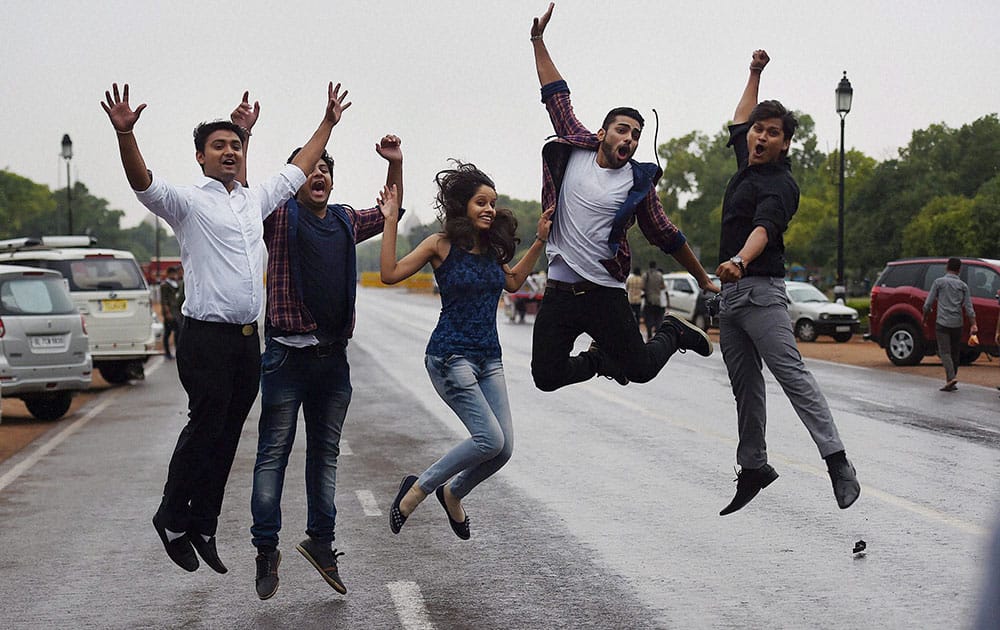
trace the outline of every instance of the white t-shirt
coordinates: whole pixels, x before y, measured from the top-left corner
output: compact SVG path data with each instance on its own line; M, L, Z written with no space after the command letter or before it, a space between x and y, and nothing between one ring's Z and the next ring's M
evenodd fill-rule
M549 265L549 278L565 282L575 282L585 279L603 286L624 288L624 282L615 279L599 261L612 257L608 241L616 212L621 207L633 185L633 176L631 163L617 169L604 169L597 164L595 151L576 149L571 152L559 193L557 216L552 228L546 249Z

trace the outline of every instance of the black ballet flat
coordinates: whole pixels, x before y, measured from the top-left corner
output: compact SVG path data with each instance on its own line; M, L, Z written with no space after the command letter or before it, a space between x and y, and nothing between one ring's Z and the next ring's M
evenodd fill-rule
M452 519L449 512L445 501L444 492L444 486L439 486L435 492L437 498L444 509L448 518L452 530L461 540L469 540L471 536L470 527L470 520L467 514L464 521L459 522Z

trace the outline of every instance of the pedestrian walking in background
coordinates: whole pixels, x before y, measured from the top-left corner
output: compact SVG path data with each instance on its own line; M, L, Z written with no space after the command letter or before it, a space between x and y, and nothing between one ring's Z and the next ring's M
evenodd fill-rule
M457 162L455 168L438 172L436 202L443 230L424 239L416 248L397 262L396 253L398 198L396 190L387 186L378 200L386 221L381 252L381 281L393 285L411 276L430 262L439 286L442 304L441 314L426 348L425 365L435 390L469 430L470 437L458 444L419 476L405 476L390 510L390 530L396 534L426 496L433 492L446 512L452 531L463 540L471 537L470 523L461 501L478 485L502 467L510 459L514 445L513 428L496 324L498 303L502 290L517 292L535 265L549 235L551 212L544 212L539 218L534 242L513 269L508 265L517 249L516 220L511 210L496 207L496 187L492 180L472 164Z
M648 342L659 329L664 319L664 315L668 304L664 303L665 285L662 274L658 269L655 261L650 261L648 269L642 276L644 301L643 316L646 329L646 338Z
M346 96L330 83L322 122L292 164L252 187L246 187L245 153L249 132L230 121L203 122L194 131L195 156L205 176L194 186L174 186L148 170L133 130L146 104L131 109L127 83L121 93L115 83L101 104L117 134L120 155L127 180L141 203L168 223L178 239L186 277L183 340L177 354L178 374L188 397L189 420L181 432L171 459L161 502L152 521L170 559L188 572L199 569L198 555L219 574L228 570L217 555L216 532L226 484L246 418L257 396L260 377L260 351L256 320L263 308L264 253L263 221L306 182L306 171L312 171L344 109Z
M168 266L166 273L166 278L159 284L161 312L164 320L163 346L164 354L167 359L173 359L180 337L183 320L183 315L181 310L184 299L183 281L179 274L179 268L175 266ZM174 353L170 348L170 341L173 337Z
M947 262L945 275L934 280L923 306L923 318L926 323L936 302L937 307L935 330L938 350L945 372L946 383L940 390L950 392L957 390L957 374L960 362L961 339L965 316L970 320L970 333L975 335L978 331L975 313L971 299L971 293L967 284L959 278L961 267L961 259L952 256Z
M798 207L799 193L787 155L798 120L777 100L758 102L760 76L769 59L765 50L753 52L748 81L735 111L733 124L729 128L739 171L729 180L723 201L719 264L716 272L722 283L722 301L720 313L720 343L737 405L739 438L736 461L739 465L736 494L719 515L726 515L739 510L779 476L768 462L765 437L766 421L766 391L761 362L768 366L825 459L839 508L846 509L859 497L860 488L853 465L848 460L825 397L798 352L787 309L783 236Z
M353 392L346 350L354 329L357 269L356 244L382 233L385 219L377 206L361 210L342 204L329 204L333 186L334 160L324 151L296 194L264 220L264 238L268 252L267 313L265 323L265 348L261 360L261 411L251 497L252 543L257 550L255 588L260 599L269 599L278 589L279 535L282 524L281 500L288 459L294 443L300 408L304 417L306 436L305 482L307 506L306 537L296 547L333 589L344 595L348 590L339 572L338 557L344 554L333 548L337 512L335 501L341 434ZM374 146L377 153L388 162L386 184L402 195L402 153L398 136L386 135ZM257 119L246 102L233 113L232 120L250 130ZM289 163L300 153L301 148L292 152Z

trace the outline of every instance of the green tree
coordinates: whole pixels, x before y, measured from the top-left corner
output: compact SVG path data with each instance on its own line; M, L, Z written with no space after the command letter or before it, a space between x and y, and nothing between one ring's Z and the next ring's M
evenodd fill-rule
M44 234L45 230L33 231L34 226L52 225L56 214L56 201L48 187L35 183L28 179L6 170L0 170L0 238L14 238L22 236L36 236Z

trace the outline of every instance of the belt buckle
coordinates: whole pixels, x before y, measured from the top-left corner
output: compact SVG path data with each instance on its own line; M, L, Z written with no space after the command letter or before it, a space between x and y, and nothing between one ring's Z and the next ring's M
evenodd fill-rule
M246 324L242 326L240 333L245 337L249 337L253 335L254 331L253 325L249 324Z
M584 295L588 290L588 288L585 288L578 290L576 283L570 285L571 290L574 296Z

